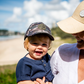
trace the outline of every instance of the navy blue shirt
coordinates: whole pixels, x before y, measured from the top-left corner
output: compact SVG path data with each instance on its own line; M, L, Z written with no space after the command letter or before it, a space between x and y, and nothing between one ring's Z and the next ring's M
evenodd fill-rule
M50 58L49 54L47 54L40 60L34 60L29 58L25 56L21 59L20 60L17 65L16 70L16 74L17 82L25 80L32 80L33 81L37 79L35 78L39 78L42 79L44 75L46 79L45 81L52 82L52 81L54 77L51 71L50 62Z

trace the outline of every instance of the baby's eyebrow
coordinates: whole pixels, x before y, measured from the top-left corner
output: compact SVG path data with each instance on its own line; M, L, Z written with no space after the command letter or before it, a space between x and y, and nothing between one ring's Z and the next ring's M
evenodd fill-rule
M43 41L43 43L48 43L45 41Z

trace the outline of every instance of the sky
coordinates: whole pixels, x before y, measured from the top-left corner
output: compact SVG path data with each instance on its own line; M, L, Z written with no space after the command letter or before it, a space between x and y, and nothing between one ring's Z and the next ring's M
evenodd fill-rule
M71 16L78 5L78 4L82 1L84 0L0 0L0 29L6 29L10 31L14 31L25 32L31 23L36 22L42 22L44 23L51 28L52 28L52 24L55 24L55 26L57 26L56 23L59 21L63 20Z

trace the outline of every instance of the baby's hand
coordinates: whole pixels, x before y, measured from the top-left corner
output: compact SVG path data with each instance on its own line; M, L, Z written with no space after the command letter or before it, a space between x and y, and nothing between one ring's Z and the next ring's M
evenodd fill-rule
M34 84L41 84L39 82L35 81L34 80Z
M44 79L41 79L37 78L36 81L37 83L35 84L53 84L50 82L45 82L45 77L42 78Z

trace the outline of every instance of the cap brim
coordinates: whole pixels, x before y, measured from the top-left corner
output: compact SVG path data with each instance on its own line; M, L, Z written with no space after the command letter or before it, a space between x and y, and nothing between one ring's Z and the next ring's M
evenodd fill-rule
M39 32L37 33L32 34L34 35L39 34L44 34L48 35L51 40L53 41L54 39L55 38L51 35L47 33L43 32ZM31 35L31 36L32 36L32 35Z
M77 33L83 31L84 31L84 24L76 20L72 17L70 17L68 18L57 23L57 24L60 28L62 30L67 33L72 33L70 34Z
M31 36L38 34L45 34L49 36L49 38L53 41L54 39L55 38L51 35L47 33L43 32L39 32L37 33L37 32L30 35L29 33L29 35L25 35L24 37L24 41L26 37Z

